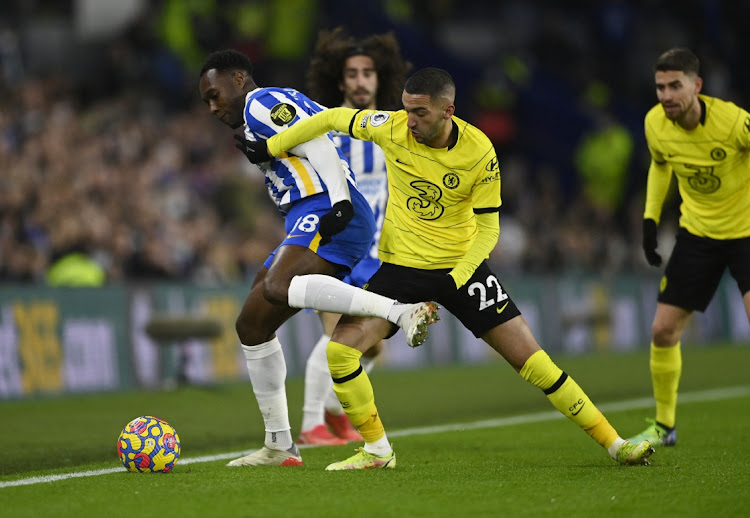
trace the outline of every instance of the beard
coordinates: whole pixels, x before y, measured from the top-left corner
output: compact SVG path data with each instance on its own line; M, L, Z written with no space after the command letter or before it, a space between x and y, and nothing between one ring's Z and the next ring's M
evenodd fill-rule
M358 90L352 94L346 99L347 103L356 109L366 109L371 106L373 97L370 91L362 90Z

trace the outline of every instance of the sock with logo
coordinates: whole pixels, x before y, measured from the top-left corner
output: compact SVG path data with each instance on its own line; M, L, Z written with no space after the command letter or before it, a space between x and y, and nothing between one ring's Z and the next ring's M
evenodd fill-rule
M520 371L520 375L535 386L542 389L554 407L588 433L594 440L605 448L609 448L620 436L617 432L574 380L554 364L545 351L541 350L533 354L526 362Z
M344 411L337 396L335 391L331 388L326 399L324 406L325 410L331 414L337 416L342 415ZM375 362L375 358L364 356L360 357L360 363L366 373L370 373L374 367ZM328 368L326 364L326 371ZM329 375L329 381L330 379L330 373Z
M678 388L681 375L682 364L681 351L681 342L672 347L656 347L652 341L650 352L650 368L652 379L653 391L656 402L656 421L669 428L674 428L676 420L676 408L678 393Z
M360 363L361 352L353 348L330 340L327 346L327 355L329 368L333 379L334 389L344 410L351 422L362 436L366 443L378 443L385 435L385 431L374 402L374 394L370 380Z

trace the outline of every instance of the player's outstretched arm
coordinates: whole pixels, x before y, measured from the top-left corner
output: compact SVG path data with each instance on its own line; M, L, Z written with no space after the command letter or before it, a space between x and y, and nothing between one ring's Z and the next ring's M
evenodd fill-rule
M349 133L351 122L357 110L343 107L339 107L321 111L306 119L297 122L284 131L267 140L267 151L271 156L276 156L298 145L320 136L330 131L337 131Z

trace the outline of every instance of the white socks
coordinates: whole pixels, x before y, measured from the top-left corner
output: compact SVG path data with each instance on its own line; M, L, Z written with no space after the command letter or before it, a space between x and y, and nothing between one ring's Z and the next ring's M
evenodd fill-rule
M314 274L293 277L288 292L288 303L291 308L311 308L320 311L357 316L373 316L388 320L394 324L398 324L398 318L407 309L409 305L401 305L394 300L347 284L331 276ZM397 303L397 310L393 309Z
M271 449L282 450L288 450L293 444L288 414L287 400L285 391L286 365L281 345L277 337L269 341L252 347L243 344L242 348L246 358L247 368L255 396L264 421L266 433L265 440L265 446Z
M616 454L619 449L626 441L620 437L619 437L609 446L608 451L612 459L617 460L617 458Z
M392 454L392 447L388 440L387 435L383 434L385 435L374 443L365 443L364 450L369 453L379 456L384 456Z

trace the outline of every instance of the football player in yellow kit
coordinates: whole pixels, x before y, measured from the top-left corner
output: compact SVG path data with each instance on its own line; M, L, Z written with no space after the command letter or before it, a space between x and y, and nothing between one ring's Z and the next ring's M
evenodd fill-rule
M704 311L712 298L724 272L728 268L738 285L750 321L750 113L732 103L701 94L702 84L698 59L688 48L673 48L660 55L655 64L655 84L658 103L645 116L645 133L651 156L643 225L643 249L650 265L661 266L661 257L657 251L657 227L671 178L675 175L682 200L676 241L660 284L657 307L653 322L650 355L650 367L657 414L647 428L630 440L650 440L654 445L673 446L676 442L676 407L681 368L681 337L693 311Z
M500 170L493 144L480 130L454 115L455 84L447 71L426 67L407 79L402 96L403 111L358 110L342 107L327 110L307 118L266 141L252 144L247 156L260 162L331 130L346 131L355 138L374 141L385 151L390 196L378 250L382 265L369 281L368 290L402 301L435 300L455 315L465 326L504 357L524 379L541 389L561 413L575 422L607 450L611 457L621 464L645 464L653 449L648 441L635 443L624 440L571 377L561 370L539 346L523 316L485 260L499 238ZM397 330L384 319L343 316L336 327L326 350L335 391L348 416L366 441L354 456L326 467L330 470L392 468L397 461L376 408L372 386L360 363L360 357L372 344ZM326 275L295 276L290 287L290 299L316 300L329 283Z

